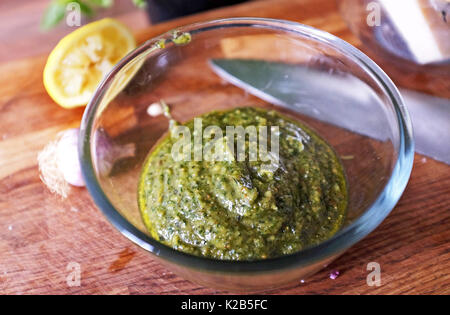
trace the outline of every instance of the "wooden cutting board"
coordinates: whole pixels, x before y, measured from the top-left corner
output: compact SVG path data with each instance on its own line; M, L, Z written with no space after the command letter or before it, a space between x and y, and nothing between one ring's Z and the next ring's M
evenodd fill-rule
M46 55L0 64L0 294L74 294L78 293L113 294L200 294L225 292L199 286L178 277L153 260L149 254L137 248L111 226L96 207L85 189L75 189L68 199L62 200L50 193L40 181L36 161L37 152L60 131L70 127L78 126L84 109L65 110L54 104L44 89L41 78ZM328 267L302 283L285 289L267 292L289 294L327 293L340 294L450 293L450 167L417 154L411 179L401 201L379 228ZM252 2L187 17L148 28L136 34L140 42L177 26L208 19L239 16L253 16L286 19L308 24L332 33L356 45L360 44L347 28L337 10L334 0L266 0ZM371 287L366 284L368 262L378 262L381 266L381 287ZM81 286L69 288L66 279L70 272L70 263L78 263L81 268ZM333 281L328 275L337 269L341 275Z

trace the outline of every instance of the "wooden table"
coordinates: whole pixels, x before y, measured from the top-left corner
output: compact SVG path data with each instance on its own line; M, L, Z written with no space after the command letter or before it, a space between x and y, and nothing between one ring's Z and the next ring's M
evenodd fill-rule
M96 207L85 189L77 189L66 201L52 195L40 181L36 161L38 151L61 130L78 125L84 109L65 110L54 104L44 90L41 77L46 55L0 63L0 294L48 294L89 293L124 294L201 294L225 292L199 286L178 277L153 260L150 255L138 249L111 226ZM450 166L416 154L412 177L402 198L391 214L378 229L321 272L294 287L268 292L286 294L349 294L450 293ZM330 0L265 0L252 2L192 16L151 27L138 33L137 38L142 41L177 26L197 21L221 17L244 16L270 17L298 21L330 32L356 45L361 44L352 35L338 13L335 2ZM378 262L381 266L382 286L372 288L366 284L368 262ZM72 261L81 265L81 287L69 287L65 281L70 271L66 268ZM328 275L334 270L340 270L340 276L333 281Z

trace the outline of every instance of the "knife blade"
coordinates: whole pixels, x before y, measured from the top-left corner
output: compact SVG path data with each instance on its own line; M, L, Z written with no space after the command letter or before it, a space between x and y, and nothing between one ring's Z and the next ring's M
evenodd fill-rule
M301 65L246 59L211 59L210 64L212 70L224 80L267 102L287 108L308 116L381 141L387 140L391 134L385 123L380 125L380 121L385 121L387 107L382 104L374 89L361 80L346 73L335 71L324 71ZM450 100L425 95L421 93L401 90L410 112L415 129L416 151L420 153L444 162L450 164Z

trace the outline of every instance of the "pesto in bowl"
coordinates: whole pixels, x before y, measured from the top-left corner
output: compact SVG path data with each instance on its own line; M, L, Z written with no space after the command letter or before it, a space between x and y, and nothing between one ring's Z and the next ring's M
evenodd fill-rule
M308 127L275 111L251 107L245 107L219 112L215 111L201 116L201 125L198 119L183 124L185 134L175 132L176 123L172 122L169 132L151 151L143 167L138 188L138 204L144 222L152 237L175 249L196 255L225 260L252 260L269 258L289 254L326 240L339 230L344 221L347 207L347 186L342 165L332 148L318 135ZM190 146L180 146L181 134L187 142ZM234 127L235 132L230 138L227 127ZM250 130L257 130L257 137L252 138ZM274 147L278 148L276 155L273 151ZM267 146L261 151L264 141ZM258 154L253 154L255 147ZM243 130L249 133L238 133Z

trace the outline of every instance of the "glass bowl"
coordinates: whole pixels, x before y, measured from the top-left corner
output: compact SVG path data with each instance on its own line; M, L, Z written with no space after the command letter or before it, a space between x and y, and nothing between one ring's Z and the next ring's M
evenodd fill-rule
M398 85L442 97L450 99L450 59L448 58L449 50L450 27L446 17L450 11L450 3L443 0L404 1L398 9L402 10L393 15L387 12L380 0L337 0L341 14L354 34L364 43L362 49L381 66ZM438 46L447 47L442 49L447 53L440 59L428 59L437 52L432 53ZM422 25L418 18L415 6L419 7L420 13L429 18L429 25ZM405 29L401 33L397 26L399 22L410 31L408 38L414 42L413 44L405 40ZM428 26L432 35L431 39L426 37ZM375 14L379 14L379 21L375 19ZM418 61L417 52L421 56ZM417 33L417 28L423 31ZM412 51L416 51L415 55Z
M147 41L119 62L98 87L86 110L81 124L79 152L82 171L88 189L96 204L112 224L126 237L182 277L206 286L237 291L257 291L275 288L295 283L318 271L376 228L391 211L400 197L408 181L412 167L414 150L410 118L396 87L377 65L353 46L325 32L300 24L286 21L254 18L235 18L205 22L183 27ZM138 181L142 165L152 147L167 130L168 122L164 115L153 117L147 113L148 106L163 99L169 105L174 118L183 122L208 111L249 105L276 109L304 122L314 129L333 146L343 163L348 183L349 203L345 224L333 237L317 245L292 254L276 258L251 261L224 261L195 256L175 250L153 239L145 229L138 210L137 195ZM270 103L220 78L211 67L211 60L217 58L260 60L298 66L305 75L302 80L294 79L292 72L287 72L274 82L281 90L288 90L296 97L284 106L276 105L277 101Z

